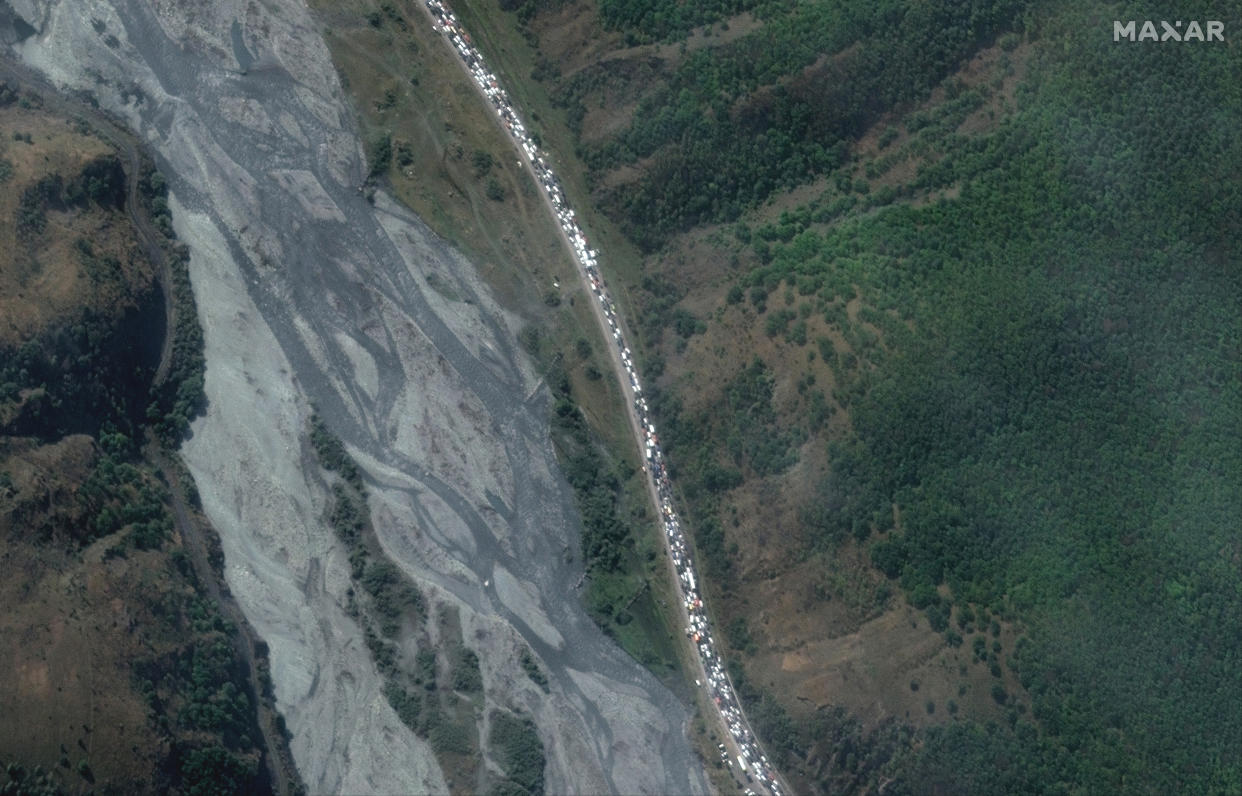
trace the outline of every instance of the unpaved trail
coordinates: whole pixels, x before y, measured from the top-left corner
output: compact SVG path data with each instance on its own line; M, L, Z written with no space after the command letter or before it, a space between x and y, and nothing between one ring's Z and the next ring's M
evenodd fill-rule
M137 140L113 118L88 103L62 93L39 73L10 58L0 58L0 79L13 86L36 91L47 110L71 118L79 118L90 124L94 134L111 145L122 159L126 176L126 213L148 258L159 271L165 307L166 333L153 383L158 386L165 380L171 363L176 306L173 300L172 277L163 245L164 237L154 226L142 205L139 185L146 160Z

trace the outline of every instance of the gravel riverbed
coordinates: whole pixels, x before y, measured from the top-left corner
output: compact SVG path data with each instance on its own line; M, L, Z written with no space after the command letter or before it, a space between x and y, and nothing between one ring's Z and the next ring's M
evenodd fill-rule
M11 48L20 59L66 89L88 93L148 141L168 179L177 234L191 249L190 271L206 338L208 409L183 451L210 518L222 537L228 584L257 632L270 644L277 699L291 729L294 758L311 792L443 792L447 785L428 747L403 726L385 701L358 627L345 613L348 566L343 549L322 519L329 493L303 437L314 404L366 472L378 535L389 555L435 600L459 610L467 643L479 652L489 702L530 712L548 749L548 792L692 793L708 789L685 734L686 708L601 633L584 612L574 589L581 564L566 564L561 551L578 547L578 524L571 493L558 471L547 433L548 397L515 341L520 322L495 305L472 265L381 192L372 206L358 192L365 170L357 129L318 30L306 7L292 0L11 0L9 7L37 31ZM516 650L529 643L549 675L551 692L545 695L521 671ZM428 288L425 273L449 274L458 302Z

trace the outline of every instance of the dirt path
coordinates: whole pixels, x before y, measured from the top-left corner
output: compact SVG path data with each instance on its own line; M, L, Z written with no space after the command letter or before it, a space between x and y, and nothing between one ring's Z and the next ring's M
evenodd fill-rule
M149 435L144 456L159 469L170 490L176 527L191 561L198 584L219 607L224 616L239 629L232 642L236 653L246 664L249 675L247 686L257 707L259 724L267 751L264 762L268 769L274 791L280 795L305 792L293 764L286 740L276 725L277 712L262 701L258 665L254 651L258 638L212 565L208 549L208 540L214 531L195 522L184 504L181 469L173 465L159 444ZM141 201L139 183L144 166L150 162L137 139L110 117L86 103L65 95L38 74L8 59L0 59L0 78L13 86L33 90L41 96L43 109L71 118L81 118L91 125L93 133L116 149L123 161L127 182L125 210L147 255L160 271L166 311L166 330L159 364L152 385L159 385L166 379L171 363L176 314L172 293L172 275L164 247L166 238L153 224Z
M121 156L127 183L125 210L148 259L158 268L165 306L166 333L152 386L162 385L170 368L176 317L176 309L172 289L172 275L164 248L164 236L153 224L141 201L139 183L144 165L150 162L136 138L113 119L85 102L69 97L37 73L10 59L0 57L0 78L13 86L33 90L41 97L43 109L71 118L80 118L89 123L94 134L112 146Z
M145 457L157 467L168 487L173 507L176 528L191 563L198 584L237 630L231 639L235 654L245 662L248 674L246 686L256 707L258 724L263 737L266 752L263 762L269 773L274 793L285 795L305 792L289 751L286 739L278 723L279 712L264 699L260 686L260 666L255 650L260 640L223 582L223 575L213 564L208 540L213 532L195 519L187 508L183 497L185 472L173 462L152 435L148 435Z

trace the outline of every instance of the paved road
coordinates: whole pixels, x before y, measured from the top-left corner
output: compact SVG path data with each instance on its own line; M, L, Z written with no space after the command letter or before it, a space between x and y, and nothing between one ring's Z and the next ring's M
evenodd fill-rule
M603 300L594 299L590 301L624 397L623 401L633 437L642 460L646 452L649 437L638 408L639 391L634 370L623 359L622 350L628 351L628 336L624 331L624 320L615 309L611 324L604 302L609 300L606 286L602 290ZM515 108L512 113L497 115L497 122L516 142L520 161L538 185L546 208L555 220L569 207L565 201L555 204L550 191L542 189L544 183L538 167L541 153L523 141L522 129ZM450 38L450 49L485 103L500 110L497 97L502 90L496 81L490 81L491 95L476 76L477 70L489 71L468 38L452 40L454 30L445 31ZM730 760L736 760L744 750L735 738L721 709L711 710L719 734L724 740ZM653 471L645 467L647 491L656 517L663 518L662 501ZM597 270L592 256L585 260L561 222L556 221L561 237L576 263ZM706 685L709 679L706 666L695 644L687 638L688 654L695 662L696 679ZM436 0L440 6L439 10L418 3L434 26L443 27L446 17L436 14L452 14L447 5ZM675 584L680 582L669 535L661 533L666 549L669 572ZM599 296L587 267L578 267L578 275L588 297ZM780 774L773 769L777 781L775 789L756 782L755 786L767 793L791 792ZM679 601L679 614L686 627L691 627L692 618L684 602ZM758 739L742 710L739 723L753 739ZM752 740L747 753L762 752L757 740ZM727 691L737 694L726 672ZM614 338L612 322L619 326L619 336ZM705 702L715 707L709 693ZM551 173L550 168L542 166L545 174ZM738 777L739 784L745 788L747 784ZM730 764L736 778L739 771ZM615 338L617 345L607 343Z

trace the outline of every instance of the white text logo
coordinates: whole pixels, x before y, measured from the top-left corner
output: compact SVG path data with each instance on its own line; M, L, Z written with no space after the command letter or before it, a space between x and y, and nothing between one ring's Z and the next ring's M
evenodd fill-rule
M1133 20L1125 22L1114 20L1113 25L1113 33L1114 43L1123 40L1134 42L1151 41L1155 42L1224 41L1224 21L1205 21L1202 25L1197 21L1184 22L1180 21L1171 22L1162 20L1157 23L1149 20L1139 23Z

